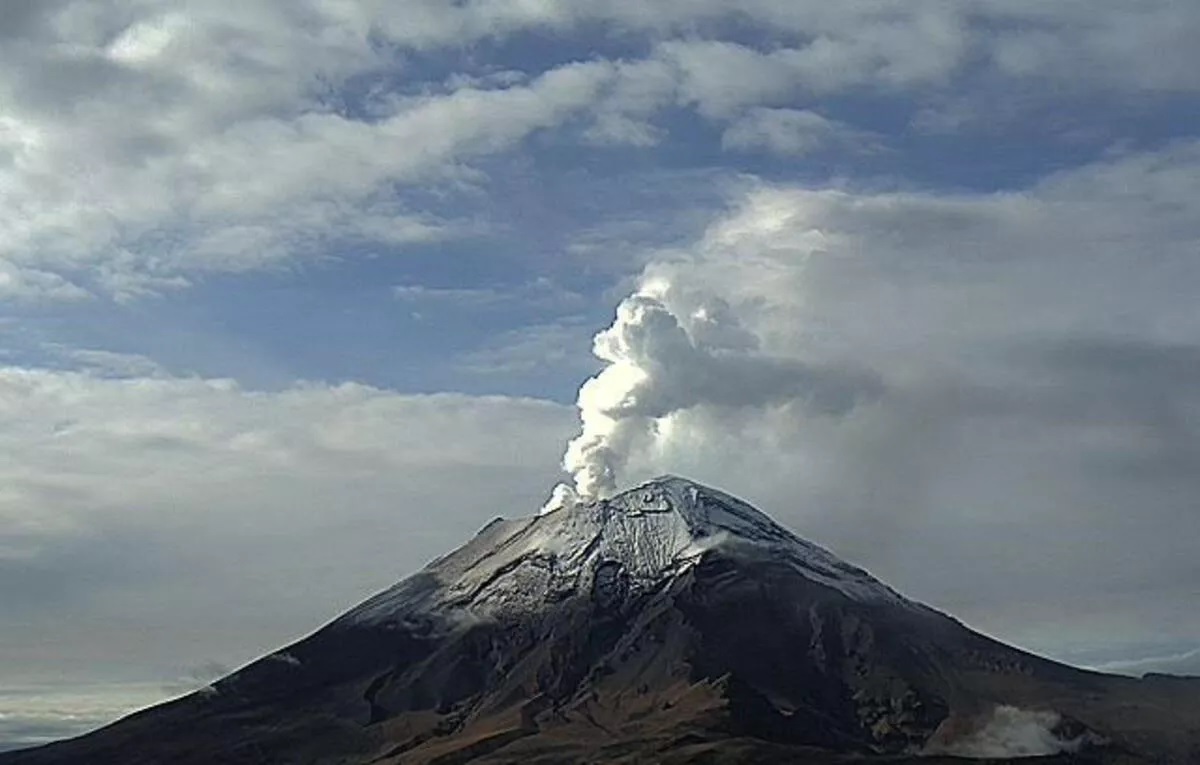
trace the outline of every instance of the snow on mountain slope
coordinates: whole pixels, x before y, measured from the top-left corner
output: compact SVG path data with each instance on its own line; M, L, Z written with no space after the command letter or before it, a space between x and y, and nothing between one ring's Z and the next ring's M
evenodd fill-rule
M824 549L794 535L751 506L724 493L678 477L666 475L608 499L571 505L535 517L493 521L466 545L347 613L339 623L362 625L400 624L435 617L445 625L530 612L576 594L613 587L646 588L688 570L707 550L718 549L723 553L745 559L765 558L787 562L808 579L858 601L885 601L911 608L920 608L866 573Z

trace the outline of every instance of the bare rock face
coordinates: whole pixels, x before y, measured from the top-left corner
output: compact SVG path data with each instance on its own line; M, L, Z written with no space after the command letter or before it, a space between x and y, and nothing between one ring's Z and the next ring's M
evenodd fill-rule
M1049 762L1200 763L1200 681L1132 680L1076 670L1002 645L923 605L907 600L865 572L796 536L737 498L670 476L607 500L567 507L536 517L490 523L468 543L303 640L220 681L212 689L148 710L86 737L0 758L0 763L373 763L748 762L941 761L941 756L1040 757Z

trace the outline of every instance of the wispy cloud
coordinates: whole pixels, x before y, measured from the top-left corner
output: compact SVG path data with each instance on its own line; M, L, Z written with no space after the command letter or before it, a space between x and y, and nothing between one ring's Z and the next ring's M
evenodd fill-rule
M101 349L75 348L55 343L46 343L41 346L42 350L53 357L61 359L74 368L104 377L142 378L163 377L167 375L165 368L153 360L141 354L124 353Z
M109 723L134 711L162 700L164 691L153 683L121 683L63 686L14 686L7 683L0 693L0 751L30 747L56 740L76 736Z
M1093 668L1100 671L1140 676L1147 673L1161 673L1194 676L1200 676L1200 647L1190 650L1170 654L1145 656L1096 664Z
M460 363L463 370L480 375L502 375L540 373L551 373L571 379L591 372L596 367L588 350L593 327L580 317L568 317L551 323L536 324L505 332L489 344L466 355Z
M436 287L417 284L405 284L392 287L392 293L397 300L412 306L447 306L457 310L514 308L519 307L543 310L567 310L581 306L586 300L579 292L560 286L544 276L530 282L507 286L469 287Z
M853 150L864 150L870 147L874 139L867 133L828 119L812 111L781 108L754 108L731 122L722 135L721 142L724 148L739 151L759 151L781 155L804 156L833 146Z

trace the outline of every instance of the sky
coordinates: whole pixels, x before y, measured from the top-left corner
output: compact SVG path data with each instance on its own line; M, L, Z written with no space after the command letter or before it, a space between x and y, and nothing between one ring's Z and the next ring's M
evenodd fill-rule
M728 490L899 589L989 634L1050 657L1118 672L1200 672L1200 311L1200 6L1191 0L850 0L642 1L466 0L5 0L0 6L0 748L68 736L199 685L307 633L468 538L493 517L531 515L551 496L598 495L668 471Z

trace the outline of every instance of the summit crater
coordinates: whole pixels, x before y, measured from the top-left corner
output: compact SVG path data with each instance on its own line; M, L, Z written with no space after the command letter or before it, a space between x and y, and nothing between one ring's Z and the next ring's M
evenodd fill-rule
M349 612L343 619L360 623L383 622L421 612L442 617L451 623L467 617L486 618L506 613L533 612L571 595L588 593L598 570L621 573L636 591L650 590L689 570L711 552L745 561L771 561L788 566L814 582L861 601L882 600L917 607L862 570L843 561L824 548L800 538L748 504L725 493L684 478L664 475L603 500L569 503L553 511L526 518L493 521L463 548L428 565L418 588L408 579Z

